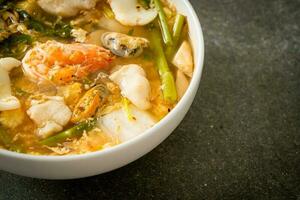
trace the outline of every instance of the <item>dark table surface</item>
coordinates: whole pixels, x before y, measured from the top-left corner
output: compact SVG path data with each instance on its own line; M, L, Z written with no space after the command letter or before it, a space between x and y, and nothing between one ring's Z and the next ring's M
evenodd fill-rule
M300 14L300 0L192 0L202 23L206 45L205 67L200 88L193 105L183 122L166 141L153 151L137 161L127 166L109 173L85 179L66 181L57 181L37 180L0 172L0 199L44 199L182 199L300 199L300 61L300 34L299 30Z

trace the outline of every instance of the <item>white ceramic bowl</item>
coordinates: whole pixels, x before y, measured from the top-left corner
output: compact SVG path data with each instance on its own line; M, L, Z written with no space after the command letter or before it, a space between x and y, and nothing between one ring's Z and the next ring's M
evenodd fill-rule
M20 175L37 178L54 179L69 179L86 177L103 173L119 168L139 158L153 149L169 136L182 120L189 109L193 101L199 86L202 72L204 56L204 42L201 27L197 16L194 10L188 0L173 0L179 12L184 14L188 17L188 21L190 30L190 35L194 51L195 63L195 71L189 87L185 95L174 109L162 120L153 127L137 137L131 140L111 148L96 152L81 155L63 156L36 156L17 153L4 150L0 150L0 169Z

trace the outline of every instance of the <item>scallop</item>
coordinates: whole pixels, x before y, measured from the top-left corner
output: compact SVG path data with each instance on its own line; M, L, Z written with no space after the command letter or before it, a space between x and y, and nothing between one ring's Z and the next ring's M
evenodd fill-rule
M138 0L127 0L125 3L124 0L108 0L109 3L115 15L116 20L120 22L122 24L128 26L141 26L145 25L149 23L155 19L157 15L157 11L156 10L153 6L151 8L147 9L143 8L138 2Z

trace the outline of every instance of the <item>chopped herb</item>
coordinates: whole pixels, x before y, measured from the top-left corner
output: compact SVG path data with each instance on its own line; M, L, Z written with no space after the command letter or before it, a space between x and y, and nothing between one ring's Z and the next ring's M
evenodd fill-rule
M151 61L153 58L152 54L149 52L145 52L143 55L143 59L149 61Z
M132 36L134 32L134 29L133 28L128 31L128 35Z
M30 95L31 94L25 91L20 88L14 88L15 94L20 97L27 96L28 96Z
M140 0L138 1L145 9L149 9L150 7L151 0Z
M61 20L48 24L45 23L33 17L27 12L24 10L17 8L16 1L10 1L0 0L0 18L2 18L0 25L0 57L5 57L10 56L19 59L23 57L25 53L32 44L35 36L47 36L58 37L66 39L72 38L71 34L72 26L68 23Z
M114 19L115 17L115 16L109 5L105 4L104 3L102 9L103 7L103 13L106 18L110 19Z
M130 102L127 98L123 97L122 99L123 107L128 119L132 121L133 120L135 120L135 118L132 114L131 110L129 106L130 106Z
M90 85L94 82L93 81L86 77L84 79L83 77L82 83L85 85Z
M156 28L156 27L155 23L150 23L147 25L146 26L149 31L151 31Z
M44 23L31 17L27 12L23 10L19 10L18 13L22 13L19 15L22 17L21 21L29 28L48 36L55 36L63 38L69 38L73 37L71 35L72 26L70 24L66 23L61 20L58 21L51 26L47 25Z

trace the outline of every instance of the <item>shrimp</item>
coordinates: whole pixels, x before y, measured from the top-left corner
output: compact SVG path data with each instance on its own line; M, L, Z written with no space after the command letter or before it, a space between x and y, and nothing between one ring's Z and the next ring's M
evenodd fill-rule
M29 77L33 82L50 81L57 85L61 85L69 83L75 80L82 80L88 75L102 69L107 69L112 61L113 61L114 57L110 51L96 45L88 44L75 43L71 44L65 44L54 41L49 41L45 43L38 44L32 49L28 51L22 61L22 65L25 75Z

